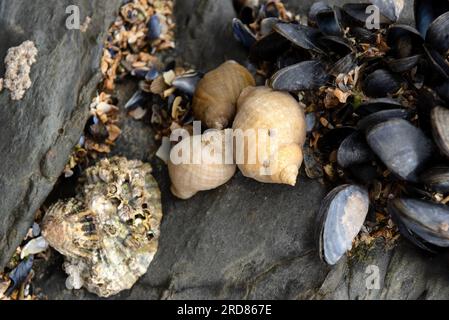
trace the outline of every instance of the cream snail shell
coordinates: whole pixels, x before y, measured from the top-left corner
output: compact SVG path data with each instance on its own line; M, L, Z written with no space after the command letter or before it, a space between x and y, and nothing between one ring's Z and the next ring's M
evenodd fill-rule
M306 138L306 126L303 108L292 96L287 93L276 91L266 87L249 87L242 92L237 104L237 114L233 124L234 134L236 138L236 148L235 152L236 162L243 175L265 183L278 183L292 185L296 184L297 177L303 158L302 148ZM256 135L251 142L251 131ZM241 140L245 143L239 143L239 130L241 135Z
M236 170L236 166L233 160L232 139L232 135L227 139L224 130L208 130L203 135L189 136L174 146L170 153L170 158L168 162L168 169L171 182L171 191L177 198L186 199L193 197L197 192L216 188L224 184L231 179Z
M221 130L229 126L235 114L237 99L244 88L255 85L255 80L248 70L235 61L229 60L224 63L217 68L207 73L199 82L194 95L192 106L194 117L204 123L207 127Z

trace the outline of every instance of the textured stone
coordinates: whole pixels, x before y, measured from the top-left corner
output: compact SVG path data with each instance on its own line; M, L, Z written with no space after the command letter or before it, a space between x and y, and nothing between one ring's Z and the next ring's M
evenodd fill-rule
M0 75L4 75L5 67L3 61L9 48L20 44L27 39L33 41L39 51L36 62L31 69L32 86L21 101L12 101L8 90L3 90L0 95L0 106L2 115L0 119L0 150L1 158L0 181L0 270L1 270L23 238L32 221L36 211L52 189L55 182L67 161L71 150L78 140L81 134L88 115L88 108L92 96L100 79L99 68L99 60L101 56L101 44L109 26L115 17L121 0L84 0L51 2L43 0L30 1L26 0L0 1ZM73 4L80 6L81 23L86 16L92 16L92 21L86 33L82 33L78 30L68 30L65 26L67 7Z

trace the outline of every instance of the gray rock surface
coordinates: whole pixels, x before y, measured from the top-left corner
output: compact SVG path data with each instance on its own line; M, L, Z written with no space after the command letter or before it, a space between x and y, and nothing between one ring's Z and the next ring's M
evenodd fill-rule
M88 115L88 107L100 78L98 65L101 54L101 44L109 26L113 20L122 0L66 0L56 1L34 0L0 0L0 77L4 74L3 60L9 47L18 45L25 40L33 40L39 51L36 64L32 66L31 77L33 85L20 102L12 102L6 89L0 95L1 116L0 121L0 157L1 161L0 176L0 253L0 270L4 267L12 253L20 243L33 220L34 214L49 193L67 161L70 151L79 139ZM82 23L86 16L92 16L92 21L86 33L75 30L69 31L65 26L67 5L79 5Z
M154 171L162 191L164 216L162 225L159 250L147 273L131 290L125 292L114 298L135 299L368 299L426 299L449 298L449 269L446 255L432 256L418 250L404 240L395 249L387 250L381 239L375 245L369 250L358 248L351 257L343 259L338 265L331 268L319 261L314 241L315 213L326 190L318 183L301 176L296 187L261 184L244 177L239 173L227 184L215 190L198 194L192 199L185 201L174 198L169 191L169 180L165 166L158 160L153 158ZM176 11L179 30L177 52L182 60L205 69L213 68L228 57L244 62L245 54L229 35L229 22L233 15L232 8L226 0L206 0L178 1ZM72 292L65 289L64 283L65 275L61 269L62 257L53 252L53 257L47 263L38 265L35 287L38 293L51 299L95 299L96 297L83 290ZM121 124L125 127L124 147L119 145L115 152L134 158L148 160L155 151L155 146L145 134L132 134L143 123L127 120ZM289 0L290 4L307 7L311 1ZM133 87L122 88L124 98L132 95ZM373 271L379 271L379 288L372 280Z

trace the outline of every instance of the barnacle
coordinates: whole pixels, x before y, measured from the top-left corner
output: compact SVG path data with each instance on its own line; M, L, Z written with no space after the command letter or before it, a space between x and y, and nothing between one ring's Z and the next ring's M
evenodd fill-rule
M64 268L68 276L66 286L70 289L78 289L84 286L88 290L102 297L107 297L129 288L145 273L157 250L160 224L162 216L159 187L151 174L151 165L136 160L132 161L119 156L108 159L104 159L94 166L87 169L83 175L80 193L75 198L59 201L50 207L44 219L42 229L43 235L52 247L65 256Z
M4 82L4 87L11 91L11 100L21 100L25 94L26 90L30 88L32 83L29 75L31 70L31 66L36 62L36 57L38 52L33 42L31 41L24 41L21 45L9 49L6 58L5 57L6 70Z

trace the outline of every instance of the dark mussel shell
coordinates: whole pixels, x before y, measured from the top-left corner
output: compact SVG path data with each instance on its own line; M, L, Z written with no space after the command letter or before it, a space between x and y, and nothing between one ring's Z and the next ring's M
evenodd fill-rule
M146 76L150 69L148 68L138 68L140 69L135 69L131 70L131 76L135 77L139 79L145 79Z
M350 30L350 31L352 35L362 43L367 43L374 44L377 40L377 34L363 27L355 27Z
M269 1L265 4L262 6L262 10L265 17L270 18L278 18L280 14L278 9L276 5L276 1L278 0L272 0L270 1Z
M260 23L260 32L262 36L268 35L270 33L274 30L274 26L280 22L280 19L278 18L270 17L263 19Z
M446 81L437 85L435 88L436 93L443 99L447 102L449 103L449 80Z
M445 0L415 0L414 5L414 10L416 25L417 30L420 32L423 37L426 37L427 32L432 22L438 17L449 10L449 2Z
M12 295L16 289L20 289L21 286L26 284L25 283L30 276L32 270L34 259L34 255L32 255L27 257L23 260L10 272L8 276L11 281L9 286L4 294L4 296L8 297Z
M321 138L318 142L318 147L321 152L326 153L332 152L332 151L337 149L345 139L357 130L352 127L344 126L342 127L338 127L331 130L323 134Z
M403 236L416 246L421 249L432 253L437 254L436 247L426 242L407 228L407 226L403 222L401 216L396 213L394 208L389 201L388 207L388 211L392 220L396 224L401 235Z
M245 48L249 48L254 45L256 41L256 37L252 32L247 25L243 24L243 22L237 18L234 18L232 22L233 34L235 39L241 43Z
M400 89L401 85L399 78L387 70L383 69L379 69L366 76L363 83L363 90L366 95L370 97L377 98L385 97L389 94L395 93Z
M329 76L321 62L312 60L313 61L304 61L294 65L292 65L280 70L271 77L270 84L273 89L283 91L293 91L310 90L318 88L326 84L329 78Z
M148 102L150 99L150 95L138 89L128 101L125 105L125 109L134 109L138 107L145 107Z
M315 113L311 112L309 113L307 113L305 117L306 125L306 132L309 133L313 132L314 128L315 129L317 122L316 116Z
M390 98L379 98L375 99L371 99L364 102L357 108L356 112L359 116L363 117L373 113L388 109L397 109L402 107L401 103L394 99Z
M277 32L273 32L256 41L250 49L250 60L255 62L270 61L274 61L291 46L291 42Z
M423 172L420 176L420 181L431 190L436 192L445 193L449 193L449 166L437 166L429 169Z
M431 112L434 107L440 105L445 104L438 94L434 90L427 86L423 86L418 92L416 104L416 109L418 116L418 120L419 126L428 136L432 136Z
M131 75L139 79L148 81L152 81L158 77L159 76L159 72L157 68L155 67L151 67L153 68L148 68L134 69L131 71Z
M444 205L422 200L407 198L397 198L390 202L389 207L389 211L399 218L405 227L413 234L417 236L426 242L441 247L449 247L449 208Z
M336 77L341 74L348 74L349 72L357 67L357 62L355 54L351 53L350 53L337 61L331 68L329 71L329 74Z
M357 164L350 166L347 170L351 175L350 177L354 178L356 181L364 185L367 185L372 184L373 180L377 178L378 174L378 167L376 163L372 162L366 162L368 163Z
M234 9L237 14L238 18L244 23L246 24L250 24L254 22L257 14L257 9L259 4L259 0L234 0L232 1Z
M308 15L309 22L312 23L316 24L317 22L317 18L316 20L317 15L319 12L331 10L331 8L326 2L322 1L316 1L318 2L314 2L310 8Z
M360 231L366 218L369 208L369 199L368 192L362 187L355 185L343 185L334 189L324 198L318 214L318 243L320 256L323 261L330 265L336 264L345 253L351 249L353 240Z
M339 8L335 7L334 9L324 9L316 13L316 20L318 27L323 34L329 35L340 36L342 33L341 17L341 13Z
M318 40L321 34L318 30L307 26L297 24L289 23L277 23L273 29L278 33L284 37L296 46L306 50L312 50L323 55L324 53L317 45Z
M391 48L390 53L393 57L398 59L403 58L409 57L413 55L418 52L422 52L421 46L424 42L424 40L416 29L410 26L406 25L393 25L388 29L387 40L387 45Z
M155 67L153 67L146 73L145 78L146 81L152 81L156 79L160 74L157 68Z
M426 36L426 42L433 48L442 54L446 54L449 49L449 11L440 16L435 20L433 21L428 30Z
M414 55L409 57L397 59L389 59L386 61L388 66L390 70L396 73L399 73L406 72L412 69L417 66L421 59L422 55L418 54L419 55Z
M158 15L156 14L155 14L150 17L150 18L147 25L148 29L148 31L147 36L149 40L154 40L159 39L162 31L162 28L160 20Z
M311 58L310 57L307 51L303 50L298 50L294 47L291 47L291 48L287 50L278 57L274 65L276 68L272 71L275 72L279 70L290 66L301 62L305 60L309 60Z
M401 119L392 119L377 125L368 130L367 135L367 142L376 155L379 157L389 170L401 178L408 181L416 181L419 173L432 155L433 147L432 142L426 137L422 131L414 126L408 121Z
M308 178L313 179L317 179L323 177L323 170L322 165L317 159L312 149L306 144L305 143L303 150L304 166L305 172Z
M438 107L433 108L431 112L431 119L432 131L434 139L440 150L446 157L449 157L449 110L440 106L436 106Z
M445 80L449 80L449 64L441 54L435 50L427 47L428 46L424 46L424 50L432 68L432 69L436 71L440 78L442 78Z
M172 84L175 88L191 97L194 95L198 82L200 81L203 76L204 75L200 72L190 72L177 77L173 80Z
M319 39L319 43L323 51L324 51L328 54L336 54L340 56L341 57L346 55L352 52L354 50L353 49L350 43L345 39L341 37L337 36L324 36Z
M347 168L355 165L365 163L373 159L373 154L371 150L366 142L364 135L358 132L355 132L346 138L341 144L337 152L337 161L339 165L343 168Z
M382 110L368 115L361 119L357 124L357 128L361 131L366 133L374 126L386 121L393 119L408 119L410 116L410 112L404 109L385 109L387 110Z

